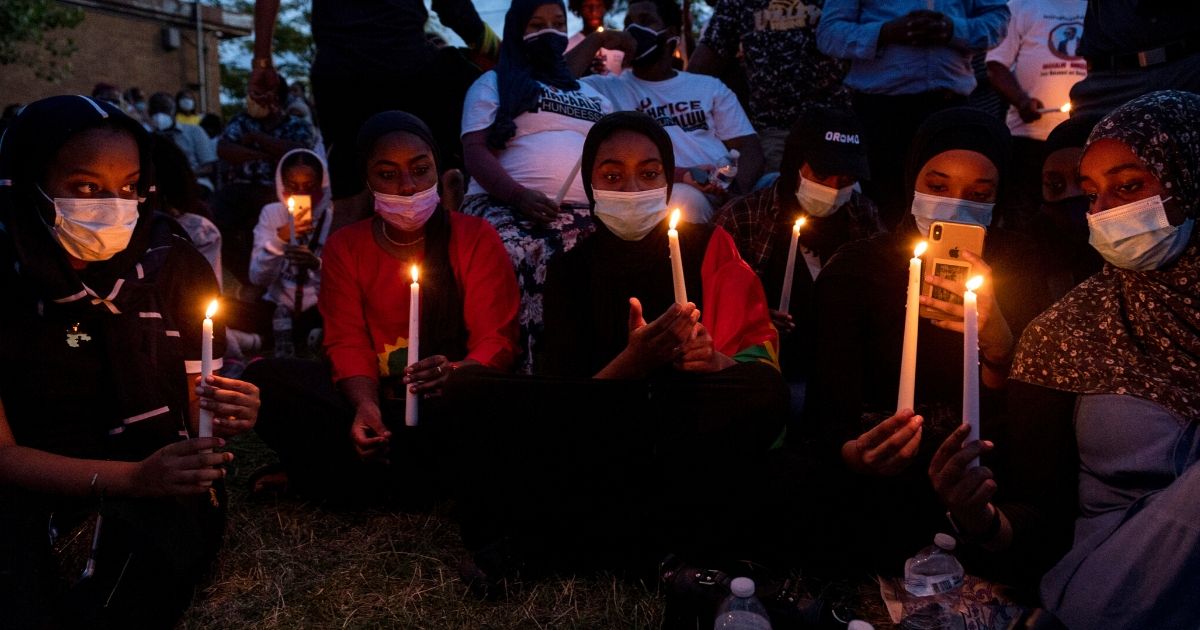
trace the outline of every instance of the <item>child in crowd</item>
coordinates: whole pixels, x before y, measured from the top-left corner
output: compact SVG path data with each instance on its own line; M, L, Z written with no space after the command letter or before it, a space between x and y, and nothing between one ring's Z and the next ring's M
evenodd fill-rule
M376 501L392 489L412 497L433 489L441 459L430 433L438 431L440 397L446 381L458 367L474 365L509 371L515 361L518 294L514 275L496 231L481 219L447 211L440 202L439 156L431 131L413 115L395 111L376 114L363 125L357 145L367 183L374 196L375 215L333 233L322 253L321 284L318 303L325 329L324 343L329 362L269 359L249 365L245 377L263 388L264 406L258 432L279 454L291 488L308 495L345 501ZM412 266L419 266L420 298L420 360L410 366L408 318ZM420 427L405 427L405 390L420 395ZM275 472L262 483L279 485L285 480Z
M254 231L254 243L249 270L251 282L265 290L264 299L274 306L272 319L275 343L275 356L284 358L307 353L311 334L322 326L317 304L321 278L321 252L331 229L333 211L327 163L315 152L305 149L295 149L282 157L276 170L276 192L278 200L264 206ZM319 339L314 339L312 350L319 348Z
M255 425L259 400L255 386L215 375L201 384L201 322L206 304L220 293L209 263L144 200L153 187L151 141L141 125L112 105L80 96L57 96L30 104L7 130L0 151L0 282L7 301L0 313L0 537L0 603L6 627L171 627L181 615L221 544L224 526L222 493L217 491L233 454L212 450ZM212 412L214 437L197 437L200 409ZM216 331L215 356L220 357L223 335Z

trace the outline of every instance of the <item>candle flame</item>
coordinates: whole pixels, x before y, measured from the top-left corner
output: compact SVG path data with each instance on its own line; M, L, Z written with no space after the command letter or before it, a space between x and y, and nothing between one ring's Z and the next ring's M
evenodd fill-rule
M288 212L294 214L295 210L294 205L295 207L295 201L293 197L289 196L287 200Z
M1072 106L1070 102L1068 102L1061 106L1060 111L1063 113L1068 113L1072 110Z
M215 314L218 308L218 299L213 299L208 305L205 314L205 319L211 319Z
M806 218L802 216L797 219L795 223L795 227L798 229L806 224Z
M602 26L600 26L597 28L597 32L604 32L605 28Z
M411 268L411 276L414 284L418 282L419 270L418 266L414 264Z
M978 290L984 281L983 276L977 275L968 280L966 284L967 289L970 291L974 291Z
M675 230L680 219L681 211L677 207L670 215L669 226L670 230Z
M920 258L926 252L928 245L926 241L921 241L914 247L914 258Z

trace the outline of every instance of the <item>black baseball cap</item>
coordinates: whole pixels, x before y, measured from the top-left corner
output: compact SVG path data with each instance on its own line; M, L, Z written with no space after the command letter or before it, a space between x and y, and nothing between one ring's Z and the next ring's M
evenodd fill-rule
M826 108L814 108L803 114L790 131L786 149L798 153L797 167L806 161L814 171L823 175L850 175L859 180L870 179L870 173L864 136L861 124L853 112Z

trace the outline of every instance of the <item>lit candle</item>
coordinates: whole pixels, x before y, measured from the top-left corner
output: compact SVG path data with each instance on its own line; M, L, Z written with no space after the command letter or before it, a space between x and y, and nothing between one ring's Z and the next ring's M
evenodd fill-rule
M1042 108L1037 111L1042 114L1049 113L1059 112L1069 114L1072 108L1070 102L1068 102L1059 107L1052 107Z
M418 280L418 267L414 264L411 268L412 283L410 287L410 301L408 335L408 367L413 366L418 360L419 351L420 299L420 286ZM405 426L418 426L418 396L412 392L412 387L416 383L410 383L405 390Z
M983 282L983 276L974 276L966 283L967 289L964 295L964 343L963 376L963 404L962 411L963 421L969 425L970 431L964 443L980 440L979 413L979 377L978 312L976 292ZM978 467L979 461L977 457L970 463L970 467Z
M798 247L798 242L801 228L807 220L803 217L799 217L795 222L793 226L782 289L779 305L779 311L785 313L789 312L791 292Z
M916 245L913 256L909 262L909 272L899 385L897 405L897 410L914 409L915 376L917 353L921 277L922 263L921 259L927 248L927 242L921 241Z
M293 246L297 244L296 237L295 210L295 198L290 195L287 200L289 227L289 245Z
M562 184L555 198L555 206L561 206L565 197L569 191L579 172L581 167L582 155L577 161Z
M202 325L201 370L201 383L205 385L212 372L213 317L218 309L218 302L215 298L208 305ZM213 413L210 409L201 408L199 412L199 418L198 437L212 437L212 427Z
M682 305L688 302L678 232L676 228L680 218L680 211L677 207L670 215L668 236L669 242L669 250L672 268L675 302Z

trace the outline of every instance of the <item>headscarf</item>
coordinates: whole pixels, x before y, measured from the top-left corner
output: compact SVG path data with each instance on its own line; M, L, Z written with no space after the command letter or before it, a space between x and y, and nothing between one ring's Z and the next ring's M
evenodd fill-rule
M594 205L594 195L591 180L591 174L595 164L596 155L600 145L611 136L620 131L631 131L645 136L657 146L664 169L664 176L667 180L667 195L669 199L672 190L675 165L673 146L668 133L653 119L644 113L631 111L622 111L606 115L592 126L585 140L581 160L581 168L584 190L590 204Z
M536 111L541 88L539 82L567 91L579 90L579 84L571 73L562 57L533 63L528 54L524 39L526 27L534 12L543 5L554 4L566 10L562 0L514 0L506 15L499 60L496 70L499 98L499 104L494 121L488 132L487 145L494 150L503 150L516 132L515 118L523 113Z
M287 196L283 182L283 171L291 156L301 154L308 154L321 167L321 200L312 208L314 221L319 221L332 206L331 182L329 172L328 163L317 153L309 149L299 148L285 153L278 162L275 175L275 187L278 200L286 205Z
M1058 124L1049 134L1043 146L1043 159L1058 150L1070 148L1082 148L1086 145L1089 135L1101 118L1100 116L1088 115L1076 115Z
M423 355L428 356L439 354L453 358L464 357L467 352L467 338L462 300L450 260L450 213L441 203L424 226L424 258L421 264L422 293L421 326ZM428 126L419 118L406 112L394 110L377 113L367 120L360 129L356 144L362 176L367 177L366 166L375 145L380 138L395 132L407 132L419 138L429 147L435 163L435 169L440 175L442 168L438 147ZM373 221L382 221L377 216Z
M910 146L906 167L906 198L911 204L916 188L916 180L922 168L935 156L950 150L965 150L977 152L988 158L997 168L1000 182L1004 182L1008 172L1011 147L1011 135L1004 123L980 109L965 106L946 109L933 113L919 127ZM915 225L910 213L906 212L901 223ZM1004 200L997 198L997 206Z
M1127 394L1156 402L1190 422L1200 419L1200 248L1196 236L1179 259L1159 270L1133 271L1106 264L1101 272L1084 282L1032 322L1021 338L1011 377L1019 381L1080 394ZM1161 91L1142 96L1113 111L1095 127L1088 144L1111 137L1126 144L1192 218L1196 215L1200 200L1200 95L1177 91Z
M16 264L29 285L41 298L55 303L76 305L80 308L112 309L95 298L112 297L118 280L129 273L145 252L151 236L153 208L143 201L152 189L153 165L151 137L140 124L113 105L82 96L55 96L28 105L0 139L0 222L4 227L0 256L5 264ZM85 269L77 272L71 268L67 255L46 226L53 225L55 217L53 205L39 189L40 182L60 148L75 134L105 125L128 132L137 141L141 174L138 181L139 219L127 248L108 260L89 263Z

